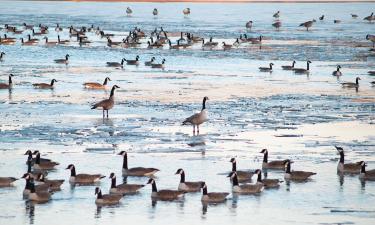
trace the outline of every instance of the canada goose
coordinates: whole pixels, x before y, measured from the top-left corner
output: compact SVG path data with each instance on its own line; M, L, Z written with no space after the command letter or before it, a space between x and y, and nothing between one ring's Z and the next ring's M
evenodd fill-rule
M272 72L272 66L275 64L271 63L270 62L269 67L259 67L259 70L262 72Z
M205 183L201 181L193 182L186 182L185 179L185 173L183 169L178 169L175 174L177 175L178 173L180 176L180 182L178 188L178 190L188 192L196 192L200 191L202 183Z
M159 169L153 168L136 167L132 168L128 168L127 152L126 151L122 151L117 154L123 156L123 160L122 173L124 176L153 176L157 171L158 173Z
M238 48L240 46L240 42L238 38L237 38L235 42L234 41L233 46Z
M56 33L57 32L63 31L63 28L59 26L59 25L57 22L55 29Z
M0 52L0 61L3 61L4 55L6 55L5 52Z
M259 193L263 191L264 187L263 183L259 182L258 182L255 184L247 184L239 185L238 177L236 172L231 172L228 176L232 181L232 190L234 193L243 194L254 194Z
M305 27L307 31L308 31L311 26L312 28L312 26L315 21L316 20L310 20L312 21L308 21L300 24L299 26L301 27Z
M55 59L54 62L60 64L68 64L69 63L69 59L70 55L68 54L66 54L65 59Z
M232 163L232 168L231 172L236 172L236 175L240 183L241 182L250 181L252 177L254 174L253 172L247 171L238 171L236 165L236 160L235 158L231 158L230 162Z
M44 175L40 173L38 181L42 184L47 184L49 187L51 191L56 191L61 190L61 186L64 182L64 180L63 179L57 180L52 180L46 179Z
M371 15L364 18L363 20L368 20L366 21L373 22L371 21L375 20L375 18L374 13L371 13Z
M35 32L34 28L33 30L32 28L32 35L35 36L39 36L43 34L42 32Z
M359 16L356 14L351 14L352 18L357 18Z
M375 46L375 35L367 34L366 36L366 40L370 40L373 44L373 49Z
M45 89L53 89L54 87L54 83L58 81L56 79L52 79L50 84L44 83L37 83L33 84L34 88Z
M217 46L218 44L218 42L213 42L213 38L211 36L209 42L206 42L206 44L204 38L202 41L202 47L205 48L213 48Z
M67 44L71 41L69 40L62 40L60 39L60 35L58 35L58 44Z
M183 14L186 16L190 15L191 11L190 12L190 8L186 8L183 10Z
M153 13L154 16L157 16L158 14L158 9L156 8L154 8L152 13Z
M261 184L264 185L265 188L275 188L280 186L280 183L284 182L277 179L262 179L262 171L259 169L258 169L253 173L257 175L257 184Z
M362 80L358 77L356 77L356 81L355 83L353 82L347 82L341 83L342 87L347 88L358 88L359 86L359 80Z
M109 67L121 67L122 68L125 61L124 57L121 61L121 63L117 62L108 62L105 64Z
M253 21L248 21L247 23L246 21L245 27L250 30L251 30L251 29L253 25Z
M65 169L69 169L71 172L70 179L69 177L69 182L72 184L82 184L84 185L93 184L100 181L100 179L106 177L100 174L76 174L75 166L72 164L71 164Z
M277 12L273 14L274 19L275 18L279 18L280 16L280 11L277 11Z
M339 152L340 156L339 162L337 167L337 171L340 173L345 173L356 174L360 173L361 165L361 160L360 162L352 163L345 163L345 157L343 148L338 146L335 146L336 150Z
M233 47L231 46L233 45L227 44L224 42L222 42L223 46L223 50L229 50Z
M24 28L29 30L33 29L34 26L32 25L28 25L25 23L23 23Z
M80 46L84 45L88 45L91 44L91 41L89 41L82 38L84 37L79 37L79 44Z
M294 68L293 71L298 74L309 73L310 69L310 63L313 63L309 60L305 63L307 63L306 69L302 68Z
M184 46L180 45L180 41L178 40L177 39L177 44L173 45L172 44L170 40L168 38L169 48L172 49L179 49L183 47Z
M268 161L268 150L266 149L261 149L263 150L259 153L263 153L263 159L262 168L265 169L279 169L284 170L285 166L284 165L285 160L282 160Z
M319 17L319 21L320 19L321 21L324 20L324 15L323 15Z
M16 178L14 177L0 177L0 187L8 187L13 185L13 181L14 182L19 179Z
M4 36L3 41L8 42L15 42L16 40L16 38L12 37L8 37L7 34L4 34Z
M119 202L122 197L122 195L118 194L105 194L103 195L100 188L98 187L96 187L95 190L95 195L97 195L95 202L98 205L112 205L119 204Z
M37 42L39 42L39 39L35 38L31 38L31 35L30 34L26 35L28 36L28 41Z
M11 74L10 74L8 79L8 83L0 83L0 89L11 89L13 85L12 77L15 75Z
M363 161L361 163L361 168L359 178L364 180L375 181L375 169L371 170L366 170L366 168L364 168L368 165Z
M127 7L126 12L127 16L131 16L131 15L133 12L131 8L129 7Z
M45 45L49 45L53 46L58 44L58 42L54 41L48 41L48 37L44 37L43 39L45 39Z
M201 185L202 191L202 196L201 201L205 203L220 203L226 201L226 197L230 194L226 192L208 192L206 183L204 181Z
M293 69L295 65L296 61L293 61L291 66L289 65L287 65L281 66L283 70L293 70Z
M102 108L103 112L103 119L105 116L105 110L107 113L107 119L108 117L108 111L114 107L114 95L115 89L120 88L119 86L115 85L114 85L111 90L110 97L107 99L101 101L95 104L91 107L91 109Z
M281 21L278 21L274 23L271 25L277 29L275 30L279 30L282 25Z
M195 114L187 118L183 121L182 125L186 125L189 124L193 125L193 134L195 134L195 128L197 125L197 132L199 135L199 125L200 125L208 120L208 117L206 107L206 101L210 99L206 96L203 99L202 107L201 112Z
M138 192L139 190L140 189L144 187L146 185L134 184L129 184L125 183L117 185L116 182L116 177L114 173L111 173L109 177L110 180L111 178L111 184L110 191L108 191L112 194L122 194L120 195L129 194L134 194Z
M27 45L28 46L38 44L36 42L32 41L24 41L24 39L23 38L19 39L21 40L21 44L23 45Z
M34 180L31 176L30 174L26 173L20 178L24 178L26 182L25 187L23 191L23 193L24 197L28 197L31 192L31 184ZM50 190L50 185L46 184L42 184L38 185L34 185L34 187L35 191L39 193L44 192L49 192Z
M34 162L35 164L36 158L33 158L33 154L31 150L27 150L24 154L24 155L28 155L28 157L26 161L26 164L30 163L28 162L30 161L33 166ZM42 162L49 161L50 163L51 159L43 158L41 158L40 156L40 161ZM38 150L34 151L35 152Z
M136 60L126 60L125 58L125 60L127 63L127 65L137 65L138 67L139 63L139 56L137 55L135 59Z
M336 20L338 19L334 20L334 23L341 23L341 20Z
M336 71L333 71L332 74L334 76L342 76L342 72L340 70L341 66L339 65L337 65L337 67Z
M106 88L108 81L111 81L109 77L106 77L103 83L103 84L98 83L94 82L90 82L84 83L85 88L90 89L106 89Z
M152 185L152 191L151 198L154 200L169 201L176 200L180 198L184 197L185 191L175 190L159 190L158 192L157 188L156 183L154 179L150 178L147 183Z
M159 68L164 69L165 65L165 61L167 60L163 59L161 64L160 62L159 64L157 63L152 63L151 66L153 68Z
M14 45L16 42L13 40L5 40L0 37L0 45Z
M317 174L313 172L299 171L291 171L291 164L290 160L285 160L285 171L284 178L287 180L301 181L305 181L311 177L309 176L315 175Z
M48 192L37 192L36 189L35 185L32 178L30 180L30 192L28 196L28 199L35 202L40 203L44 203L49 201L51 196L52 195Z
M145 64L145 66L151 66L155 60L155 57L152 57L150 61L146 61Z
M27 163L27 172L30 176L32 178L37 181L39 181L40 177L40 175L43 175L44 177L48 175L47 171L32 171L32 160L28 160Z
M51 161L41 161L40 158L40 152L35 150L33 154L36 155L35 160L34 166L33 164L34 169L41 170L50 170L55 169L54 167L58 165L59 165L59 163Z
M107 46L110 47L114 46L118 46L122 44L122 42L116 42L112 41L110 37L107 37Z

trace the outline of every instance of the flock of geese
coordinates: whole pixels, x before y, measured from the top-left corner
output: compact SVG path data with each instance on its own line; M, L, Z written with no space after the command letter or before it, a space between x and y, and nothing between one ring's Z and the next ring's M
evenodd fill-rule
M204 181L187 181L185 172L181 167L174 173L180 176L180 180L175 190L169 189L158 190L156 183L156 174L160 169L149 167L128 167L128 153L125 151L121 151L117 154L122 157L122 176L127 177L147 177L149 181L145 184L138 184L124 183L118 184L115 173L111 172L109 176L111 184L108 194L103 194L99 186L99 182L107 176L100 174L95 174L77 173L75 165L71 164L65 168L70 171L69 183L74 186L91 185L95 186L96 205L110 205L117 204L125 195L136 194L149 183L151 186L151 197L153 201L172 201L181 199L188 193L202 191L201 201L205 204L210 203L221 203L226 201L230 192L208 192L207 185ZM232 184L232 195L251 194L260 194L264 189L278 188L283 181L279 179L262 178L262 171L284 170L284 180L287 182L307 182L317 173L306 171L297 171L291 170L292 161L288 159L271 161L268 160L268 149L262 149L263 159L261 168L254 171L248 170L237 170L237 159L231 158L229 162L232 164L232 169L227 176L230 180ZM61 190L61 185L66 181L63 179L51 179L47 178L49 172L53 172L60 164L47 158L41 158L41 153L36 149L33 153L30 149L25 152L28 158L26 162L27 166L27 171L21 178L25 179L25 185L23 193L23 197L28 200L38 203L42 203L49 202L53 193ZM361 181L375 181L375 169L371 170L366 170L367 164L363 161L352 163L345 163L345 155L342 147L335 146L340 156L337 168L337 172L341 177L347 174L354 175L358 174ZM12 187L18 178L13 177L0 177L0 187ZM253 176L256 176L256 180L252 181Z

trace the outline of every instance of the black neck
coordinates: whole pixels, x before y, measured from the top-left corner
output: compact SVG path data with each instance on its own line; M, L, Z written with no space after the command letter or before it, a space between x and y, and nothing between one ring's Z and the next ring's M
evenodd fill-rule
M204 98L203 101L202 106L202 110L206 109L206 98Z
M101 199L102 198L102 194L101 189L97 194L97 199Z
M106 78L103 83L103 85L107 85L108 79Z
M339 72L339 69L341 68L337 67L337 72Z
M111 188L115 188L116 186L116 178L112 178L111 184Z
M236 172L236 162L233 162L232 165L232 172Z
M113 97L114 95L115 88L114 86L111 90L110 97Z
M366 173L365 164L362 164L361 169L361 173Z
M358 86L359 82L359 79L357 77L356 79L356 83Z
M35 193L35 186L34 182L30 182L29 184L30 190L31 193Z
M286 173L290 173L291 168L290 163L288 163L285 170Z
M123 158L123 169L128 169L127 156L127 154L125 154Z
M185 174L183 171L180 175L180 183L185 183Z
M53 86L55 81L54 78L51 82L51 86Z
M339 160L340 163L344 163L344 153L342 152L338 153L340 154L340 162Z
M155 181L152 183L152 192L157 192L157 187Z
M203 195L207 195L208 194L206 185L203 189Z
M268 162L268 152L266 152L264 153L263 162L266 163Z
M28 160L27 163L28 168L27 171L29 173L31 173L31 160Z
M35 160L35 164L40 164L40 153L37 153Z
M12 84L12 76L9 76L9 84Z
M237 175L236 175L233 177L232 184L233 182L233 186L238 186L239 184Z
M295 66L295 62L293 62L292 65L293 68Z
M26 179L25 190L29 190L31 189L30 185L31 187L29 179Z
M71 170L71 176L74 177L76 176L76 171L74 166Z
M257 181L260 182L262 182L262 175L260 171L258 174L258 176Z
M309 62L307 62L307 70L309 70Z

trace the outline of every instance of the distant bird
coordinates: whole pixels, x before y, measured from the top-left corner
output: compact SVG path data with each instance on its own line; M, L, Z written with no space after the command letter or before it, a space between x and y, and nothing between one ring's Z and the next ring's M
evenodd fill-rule
M95 82L88 82L83 84L85 88L90 89L106 89L108 81L111 81L109 77L106 77L103 83L103 84Z
M58 44L67 44L71 41L69 40L62 40L60 39L60 35L58 35Z
M201 201L204 203L219 203L224 202L226 201L226 197L230 194L226 192L208 192L206 183L204 181L201 186L202 188L202 196Z
M153 13L154 16L157 16L158 14L158 9L156 8L154 8L152 13Z
M293 60L292 65L287 65L281 66L283 70L292 70L294 68L296 61L294 61Z
M285 172L284 176L285 180L303 181L309 180L308 179L312 176L317 174L315 172L299 171L291 171L291 164L290 160L286 160L285 163Z
M65 59L55 59L54 62L60 64L68 64L69 63L69 59L70 55L68 54L66 54Z
M100 174L76 174L75 166L72 164L71 164L65 169L69 169L71 172L70 179L69 177L69 182L72 184L78 184L85 185L96 184L94 183L101 181L99 180L103 178L106 177Z
M166 60L164 58L161 63L152 63L151 66L153 68L157 68L164 69Z
M145 66L151 66L155 60L155 57L152 57L150 61L146 61L145 64Z
M351 14L352 18L356 19L357 17L358 19L358 15L356 14Z
M183 14L186 16L190 15L191 11L190 12L190 8L186 8L183 10Z
M342 87L347 88L358 88L359 86L359 80L362 80L358 77L356 77L356 81L355 83L353 82L346 82L342 83Z
M131 16L131 15L133 12L131 8L129 7L127 7L126 12L127 16Z
M335 23L341 23L341 20L339 20L335 19L334 22Z
M251 29L253 25L253 21L249 21L247 22L246 22L245 26L248 30L252 30Z
M11 89L13 85L12 78L14 75L12 74L10 74L8 78L8 83L0 83L0 89Z
M342 173L347 173L356 174L360 173L361 165L361 161L354 163L345 163L345 156L343 148L338 146L335 146L336 150L339 152L340 156L340 158L337 167L337 172Z
M265 188L276 188L280 186L280 182L281 183L283 182L278 179L271 179L265 178L267 179L262 179L262 171L259 169L258 169L254 171L254 175L257 175L257 180L256 184L259 184L264 185Z
M49 41L48 37L44 37L43 39L45 39L45 45L52 46L54 46L58 44L58 42L56 41Z
M366 36L366 40L370 40L372 42L373 46L374 49L375 47L375 35L367 34Z
M238 177L236 172L231 172L228 176L232 181L232 190L234 193L243 194L256 194L261 192L264 190L264 186L263 183L260 182L255 184L245 184L239 185Z
M340 70L341 66L339 65L337 65L337 69L334 71L332 73L333 76L342 76L342 72Z
M310 69L310 63L312 63L309 59L306 63L306 69L304 68L294 68L293 71L298 74L300 74L309 73Z
M250 181L252 177L254 174L253 172L247 171L237 170L236 158L231 158L230 162L232 163L232 168L231 172L236 172L236 177L238 178L239 182L246 182Z
M284 167L285 160L280 160L268 161L268 150L266 149L262 149L261 153L263 154L263 159L262 168L265 169L280 169L284 170L285 166Z
M320 19L321 21L324 20L324 15L323 15L319 17L319 21Z
M6 56L5 52L0 52L0 61L3 61L4 57L5 54Z
M314 20L308 21L300 24L299 26L301 27L305 27L307 31L308 31L311 26L312 28L312 26L314 23L315 21L316 23L315 18Z
M101 189L98 187L96 187L95 190L95 194L97 197L95 201L96 204L99 205L112 205L119 204L120 198L121 200L122 196L121 194L102 194Z
M125 59L125 60L127 63L127 65L137 65L138 67L139 63L139 57L138 54L134 60L129 60Z
M152 192L151 197L153 200L170 201L176 200L183 197L185 193L185 191L173 190L169 190L167 189L158 191L155 180L152 178L151 177L147 183L152 185Z
M282 25L281 21L278 21L272 24L272 26L276 28L278 31L279 29Z
M55 169L56 166L60 164L59 163L51 161L41 161L40 151L34 151L34 153L32 154L36 155L35 160L34 166L33 164L34 169L41 170L51 170Z
M259 67L259 70L262 72L272 72L273 68L272 68L274 64L272 62L271 64L270 62L269 67Z
M101 101L95 104L91 107L91 109L102 108L103 112L103 119L105 116L105 110L107 113L107 119L108 117L108 111L114 107L114 95L115 89L121 88L119 86L115 85L114 85L111 90L110 97L107 99Z
M112 194L119 194L123 195L128 194L133 194L137 193L140 189L144 187L146 185L136 184L127 184L129 183L116 184L116 177L114 173L111 173L109 177L110 180L111 178L111 184L110 191L108 191Z
M202 183L204 183L203 181L189 182L185 181L185 173L183 169L178 169L175 174L177 175L178 173L180 176L180 182L178 186L178 190L182 191L191 192L196 192L200 191Z
M13 185L13 181L14 182L19 179L16 178L14 177L0 177L0 187L8 187Z
M280 16L280 11L278 11L274 14L273 15L274 18L279 18Z
M210 99L206 96L203 99L202 108L200 112L193 115L187 118L183 121L182 125L185 125L189 124L193 125L193 134L195 134L195 127L197 127L197 132L199 135L199 125L200 125L208 120L208 117L206 107L206 101Z
M63 28L59 26L59 25L57 22L55 29L56 32L63 31Z
M359 178L363 180L374 181L375 181L375 169L370 170L366 170L366 168L367 164L363 161L361 163L361 169L360 173Z
M231 46L233 45L227 44L224 42L222 42L223 48L223 50L229 50L233 47Z
M124 57L121 61L122 62L106 62L106 65L109 67L121 67L122 68L125 61L126 61Z
M123 156L123 160L122 171L123 176L135 176L140 177L145 176L152 177L155 173L159 171L160 170L156 168L152 168L138 167L128 168L128 162L127 153L126 151L122 151L117 154Z
M44 83L35 83L33 84L34 88L45 89L53 89L54 87L54 83L58 81L56 79L52 79L50 84Z
M366 21L373 22L371 21L375 20L375 18L374 13L371 13L371 15L364 18L363 20L368 20Z

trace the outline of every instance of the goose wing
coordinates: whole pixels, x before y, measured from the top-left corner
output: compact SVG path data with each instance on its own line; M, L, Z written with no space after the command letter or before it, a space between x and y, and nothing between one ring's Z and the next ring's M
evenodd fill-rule
M130 174L141 175L141 176L150 174L151 175L156 172L160 170L159 169L153 168L136 167L128 169L128 173Z
M157 196L159 199L166 200L172 200L177 198L181 196L185 193L184 191L172 190L161 190L157 192Z
M75 178L76 183L77 182L81 182L85 183L88 182L88 183L97 181L102 178L105 177L100 174L77 174Z
M313 175L317 174L313 172L301 171L292 171L291 174L293 178L298 179L306 179Z
M106 109L110 107L113 103L114 102L110 99L106 99L104 100L103 100L93 105L91 109L96 109L94 108L103 107L101 108Z
M230 194L226 192L211 192L207 194L210 199L216 199L216 200L220 199L224 199Z
M121 185L117 185L116 188L121 190L125 190L129 192L135 192L140 189L144 187L146 185L138 184L119 184Z

